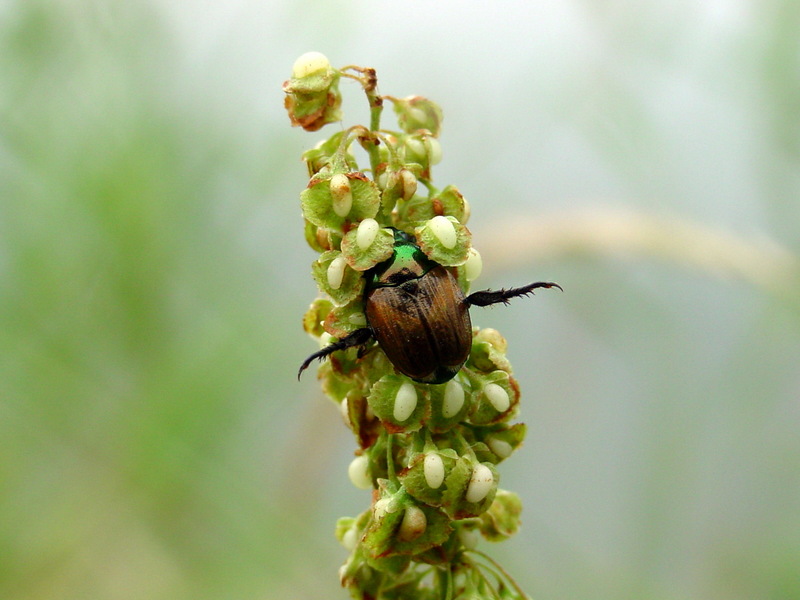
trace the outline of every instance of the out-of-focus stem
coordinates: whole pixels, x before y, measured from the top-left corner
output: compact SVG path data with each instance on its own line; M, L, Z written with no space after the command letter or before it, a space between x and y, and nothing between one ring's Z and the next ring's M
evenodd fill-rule
M800 257L771 239L736 234L685 219L612 209L553 214L528 218L515 217L494 224L482 238L481 251L484 258L493 260L497 266L510 266L531 261L570 255L587 256L618 255L636 258L653 258L696 269L717 277L739 279L776 294L797 293L800 286Z

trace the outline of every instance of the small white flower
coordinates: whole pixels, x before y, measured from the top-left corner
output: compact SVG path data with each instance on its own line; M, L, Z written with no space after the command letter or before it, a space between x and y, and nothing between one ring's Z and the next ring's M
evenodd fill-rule
M332 206L336 215L343 218L347 216L352 208L353 198L350 182L347 176L342 173L335 173L330 180L330 188L332 200Z
M477 529L468 530L461 526L458 530L458 537L465 549L470 550L474 550L477 546L481 538Z
M457 242L457 234L453 224L447 217L439 215L428 221L427 224L433 233L445 248L450 249L454 248Z
M443 483L445 476L445 469L443 461L440 455L434 451L426 455L424 460L423 467L424 476L427 484L431 489L438 489Z
M507 441L493 437L489 437L486 442L492 452L500 458L503 459L511 455L513 451L513 447Z
M412 172L407 169L402 169L399 173L403 191L402 196L403 200L408 200L412 198L416 192L418 184L417 179Z
M369 467L369 462L366 455L361 455L352 460L348 468L348 475L354 486L360 489L368 489L372 488L372 481L368 471Z
M344 533L341 543L345 549L352 552L356 547L358 543L358 532L353 526Z
M478 464L473 469L466 493L465 498L467 502L476 503L482 501L492 489L494 482L492 471L486 466L482 464Z
M390 498L381 498L375 502L372 509L375 520L381 520L388 512L394 512L388 510L390 503Z
M464 404L465 394L463 387L456 381L451 379L445 386L442 413L445 418L450 418L456 415L460 411Z
M327 280L330 287L335 290L339 289L342 283L346 265L345 257L339 256L332 261L328 267L327 272Z
M499 412L505 412L510 407L510 399L507 392L504 388L494 383L489 383L484 387L483 391L490 404Z
M293 78L297 79L305 77L313 73L330 68L330 63L328 59L323 53L312 51L304 54L297 58L292 69L292 74Z
M402 541L412 541L418 538L425 532L427 525L427 520L424 512L418 506L410 506L406 508L398 533L398 538Z
M376 220L372 218L367 218L362 221L359 224L356 235L356 242L358 247L362 250L367 250L373 243L380 229L380 226Z
M466 279L471 282L478 278L482 271L482 258L478 251L472 247L470 247L465 265L464 266Z
M360 312L350 314L347 319L351 324L362 327L366 325L366 318L365 314Z
M417 405L417 393L415 388L410 382L405 382L400 387L395 398L393 413L394 419L399 422L407 420L412 414Z
M340 402L339 407L342 417L345 424L348 428L352 428L352 424L350 422L349 412L348 405L348 398L346 397Z
M440 142L436 138L429 136L425 136L425 145L427 146L428 154L429 161L430 165L435 165L439 163L442 158L442 151Z

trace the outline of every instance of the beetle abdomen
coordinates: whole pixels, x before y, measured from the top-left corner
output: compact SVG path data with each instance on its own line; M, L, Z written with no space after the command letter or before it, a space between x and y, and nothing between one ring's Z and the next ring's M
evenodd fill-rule
M376 288L367 294L366 313L368 322L379 344L389 359L400 372L417 381L427 383L443 383L453 378L467 359L471 350L472 329L467 305L464 301L464 296L453 273L440 264L419 278L410 280L396 286Z

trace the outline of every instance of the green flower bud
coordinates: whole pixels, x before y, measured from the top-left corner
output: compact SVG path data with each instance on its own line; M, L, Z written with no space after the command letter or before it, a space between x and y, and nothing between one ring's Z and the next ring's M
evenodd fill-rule
M372 515L361 545L367 553L368 562L373 565L372 558L388 558L393 556L416 555L445 542L454 530L448 519L441 511L429 506L417 504L402 487L392 494L388 489L381 490L381 497L373 504Z
M480 540L480 535L478 531L472 528L461 527L458 529L459 539L466 550L475 550L477 547Z
M451 216L464 225L468 216L466 200L457 188L451 184L442 189L436 196L431 199L432 206L436 215Z
M442 151L440 142L434 137L424 136L423 141L430 166L435 165L440 163L442 158Z
M315 145L315 147L306 151L302 154L302 158L306 163L309 173L310 178L324 169L330 170L335 156L340 158L342 136L346 135L344 131L340 131L335 134L326 140L321 141ZM344 155L344 166L350 171L358 171L358 166L355 158L348 150Z
M339 542L346 546L344 540L350 531L356 531L356 541L358 537L359 528L357 520L351 517L342 517L337 520L335 531L335 536Z
M414 230L415 237L422 251L431 259L445 266L458 266L465 263L468 255L468 250L471 244L471 237L469 230L452 217L437 216Z
M339 249L342 239L342 235L341 231L337 231L317 226L305 219L305 228L306 240L313 249L321 253L330 250L335 250Z
M318 298L310 306L303 318L303 326L305 331L314 338L319 338L324 332L323 323L333 308L332 302L328 299Z
M364 281L360 274L349 267L345 258L340 251L330 251L322 253L319 259L312 264L312 274L320 289L331 297L336 305L342 306L360 298L363 293Z
M507 342L499 332L492 328L483 328L477 332L473 339L472 347L470 357L468 362L473 369L484 373L488 373L499 369L510 373L511 369L510 363L506 357L507 347Z
M416 506L411 505L406 508L398 533L398 538L400 541L409 542L413 541L420 537L425 531L427 527L427 519L423 510Z
M285 105L293 126L300 126L309 131L316 131L326 124L341 120L341 96L338 89L339 72L332 68L328 60L321 53L311 52L303 55L295 62L291 79L283 83L283 89L286 94Z
M389 258L392 254L394 246L394 236L392 230L385 228L381 228L376 220L369 218L359 223L358 227L347 233L342 240L341 247L342 253L350 267L358 271L364 271Z
M441 161L442 156L441 147L437 139L427 132L421 132L402 137L402 147L405 163L417 163L421 168L421 174L425 179L430 179L430 167Z
M494 437L489 437L486 441L489 448L500 460L507 458L513 453L514 448L510 443L502 439Z
M489 508L496 492L499 476L493 465L488 462L478 463L473 459L466 456L461 456L449 471L445 481L445 491L442 496L442 508L455 519L461 519L478 516Z
M432 506L440 506L443 502L443 496L447 490L444 484L449 473L455 465L458 457L454 450L445 448L441 450L431 449L413 455L408 466L399 476L404 488L419 502Z
M389 215L398 201L407 201L413 197L417 189L418 184L416 176L412 170L404 167L398 170L388 169L382 172L378 180L379 184L382 189L381 202L384 214Z
M479 517L480 521L479 530L486 539L493 542L502 541L512 536L518 531L521 520L522 504L518 495L506 490L497 490L494 500L489 509Z
M351 172L346 174L324 175L320 174L311 179L307 187L301 194L301 204L305 218L316 226L340 231L346 233L349 228L349 223L362 221L367 218L374 218L380 206L380 197L378 187L363 174ZM347 179L346 184L340 175Z
M442 111L438 104L421 96L410 96L403 99L396 99L393 104L394 111L397 115L398 123L403 131L407 133L412 133L418 130L422 129L430 131L432 135L438 136L440 131L443 115Z
M418 387L411 383L407 378L395 375L385 375L371 389L368 399L369 405L389 432L409 432L418 430L429 415L430 407L427 393L422 387Z
M487 374L481 374L474 377L474 387L478 392L468 420L475 425L487 425L507 421L513 416L519 399L519 394L516 382L505 371L497 370Z
M326 317L323 326L326 332L337 338L341 338L354 331L366 325L363 303L360 297L360 292L356 292L354 299L343 306L334 306ZM363 278L359 278L362 285L363 285ZM350 269L348 273L354 272Z

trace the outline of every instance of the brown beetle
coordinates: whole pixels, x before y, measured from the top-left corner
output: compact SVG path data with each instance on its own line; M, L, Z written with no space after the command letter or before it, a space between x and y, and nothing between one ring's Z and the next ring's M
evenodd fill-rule
M478 291L465 297L459 285L453 268L444 267L428 258L417 245L413 237L396 229L393 255L366 273L367 282L364 300L367 326L355 331L309 356L299 368L298 378L314 359L321 359L336 351L355 346L362 346L374 338L387 357L399 372L421 383L444 384L455 376L469 357L472 343L472 327L468 307L507 303L512 298L529 294L536 288L561 288L557 283L537 282L519 288Z

